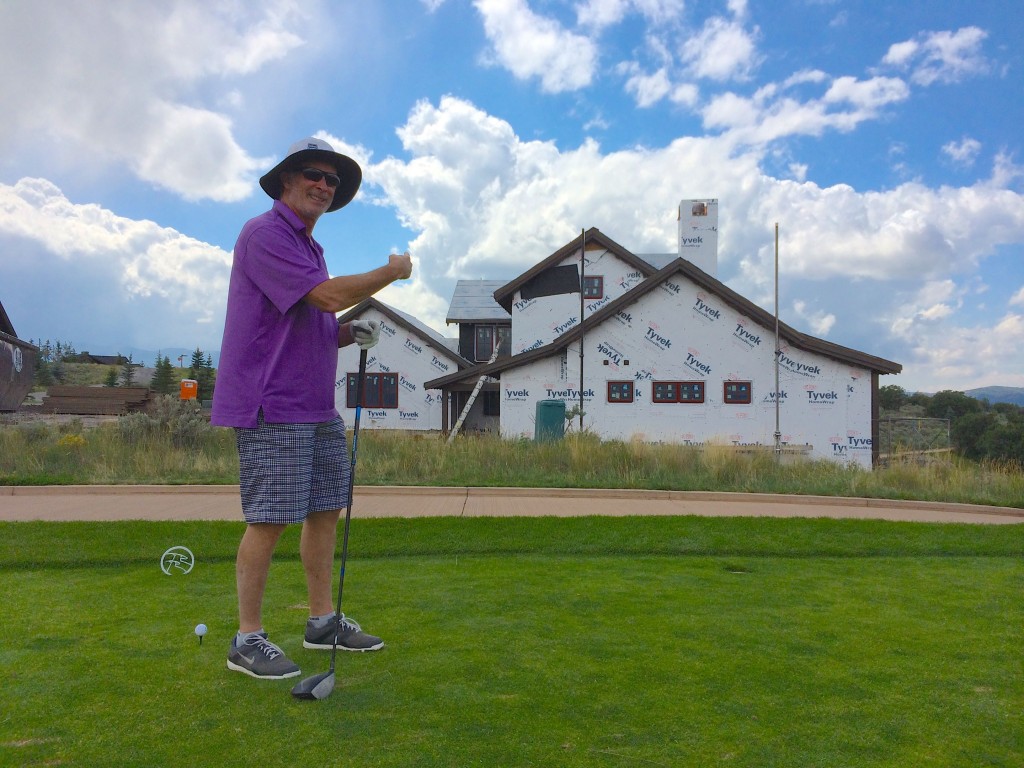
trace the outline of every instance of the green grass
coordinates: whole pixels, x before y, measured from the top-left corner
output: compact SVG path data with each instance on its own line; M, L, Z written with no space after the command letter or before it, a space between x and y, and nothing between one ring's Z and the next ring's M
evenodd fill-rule
M492 437L462 436L450 446L438 435L414 435L366 430L360 435L358 483L368 485L562 487L724 491L925 500L1024 507L1024 471L1017 465L973 462L955 458L922 466L901 462L871 471L820 461L777 465L770 452L741 453L724 446L695 447L598 440L589 434L571 434L561 441L539 444L529 440L503 440ZM223 428L207 429L203 434L183 433L186 441L166 426L151 432L135 430L131 418L85 430L80 422L57 426L42 424L0 425L0 485L85 484L237 484L238 466L233 431Z
M0 523L0 579L4 620L0 625L0 765L130 766L187 765L544 766L1012 766L1024 764L1024 687L1020 651L1024 635L1024 526L965 526L864 521L676 518L354 519L345 610L389 642L379 654L340 654L338 688L325 702L296 702L287 694L293 681L258 682L223 668L227 642L236 625L233 564L241 523ZM265 605L265 625L307 675L327 670L329 654L302 650L299 634L306 612L296 529L288 529L275 557ZM164 576L159 555L172 544L193 549L198 564L188 576ZM201 647L192 630L201 621L211 629Z

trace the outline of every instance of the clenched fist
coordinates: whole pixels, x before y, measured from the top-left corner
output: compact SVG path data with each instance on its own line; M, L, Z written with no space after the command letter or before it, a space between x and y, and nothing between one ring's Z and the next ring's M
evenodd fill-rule
M403 255L391 254L389 257L389 266L398 273L396 279L406 279L410 277L412 272L412 262L410 253L407 250Z

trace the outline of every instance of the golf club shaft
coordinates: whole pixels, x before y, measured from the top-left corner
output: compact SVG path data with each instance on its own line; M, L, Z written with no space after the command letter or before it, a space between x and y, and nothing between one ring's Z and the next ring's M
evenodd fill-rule
M351 513L353 502L355 473L356 467L360 418L363 399L364 384L367 360L367 349L361 349L360 353L356 389L356 402L350 463L350 472L348 492L348 501L344 523L342 551L336 612L336 625L331 657L330 668L332 674L335 670L336 655L341 625L341 614L344 582L347 560Z

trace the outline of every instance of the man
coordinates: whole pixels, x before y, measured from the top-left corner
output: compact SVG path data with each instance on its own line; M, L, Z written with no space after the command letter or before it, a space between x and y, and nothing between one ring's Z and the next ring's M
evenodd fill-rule
M410 254L390 255L387 264L364 274L330 278L321 247L311 236L321 215L339 209L352 200L362 180L358 163L336 151L323 139L307 138L292 145L284 159L259 180L262 188L275 201L271 210L245 223L235 246L222 348L211 418L212 424L235 427L239 455L241 500L247 526L238 550L236 569L240 628L229 649L227 667L261 679L280 679L300 675L300 669L269 638L262 624L262 603L273 550L287 525L301 523L300 553L306 579L310 613L303 644L307 648L331 648L339 621L339 648L356 651L378 650L384 641L361 630L357 623L333 612L333 564L339 511L348 505L350 469L344 425L333 403L339 347L355 343L367 349L378 341L378 323L362 321L339 324L334 314L354 305L396 280L409 278L412 268Z

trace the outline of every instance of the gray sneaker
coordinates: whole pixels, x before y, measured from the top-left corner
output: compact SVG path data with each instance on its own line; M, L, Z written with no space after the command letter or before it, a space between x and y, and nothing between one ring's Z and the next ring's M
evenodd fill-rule
M238 671L259 679L282 679L299 676L301 669L290 660L278 646L268 640L265 632L248 636L242 646L236 647L233 640L227 658L227 669Z
M358 623L342 614L340 618L341 624L338 636L338 648L342 650L362 652L379 650L385 646L382 639L364 632ZM307 622L303 646L308 649L316 649L329 650L333 648L336 621L329 621L323 628L315 628L311 622Z

